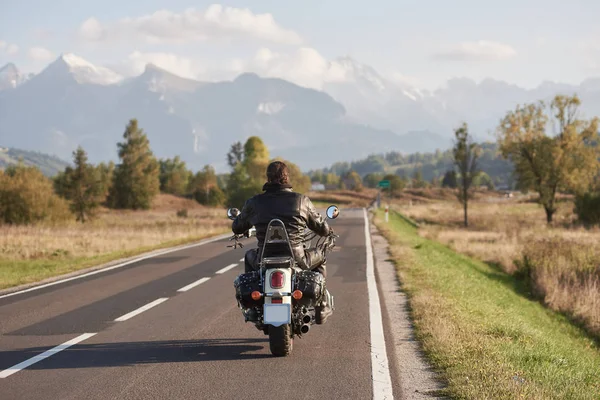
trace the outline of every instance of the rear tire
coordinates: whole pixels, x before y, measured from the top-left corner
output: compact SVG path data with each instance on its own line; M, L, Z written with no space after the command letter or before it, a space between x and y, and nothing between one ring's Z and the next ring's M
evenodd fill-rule
M291 328L290 324L286 324L278 327L269 326L268 330L269 336L270 350L273 355L279 357L287 356L292 352L293 344L293 340L291 336Z

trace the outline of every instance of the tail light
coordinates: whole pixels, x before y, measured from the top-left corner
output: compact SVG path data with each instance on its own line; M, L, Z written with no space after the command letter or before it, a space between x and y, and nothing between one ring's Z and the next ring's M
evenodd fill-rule
M284 274L280 271L274 271L273 273L272 271L270 278L271 288L276 288L274 289L283 288L284 284Z

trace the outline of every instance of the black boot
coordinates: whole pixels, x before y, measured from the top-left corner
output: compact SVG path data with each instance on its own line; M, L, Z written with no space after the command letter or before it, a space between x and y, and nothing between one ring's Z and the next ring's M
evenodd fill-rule
M316 324L324 324L329 316L333 313L333 297L326 288L324 297L319 306L315 307L315 320Z

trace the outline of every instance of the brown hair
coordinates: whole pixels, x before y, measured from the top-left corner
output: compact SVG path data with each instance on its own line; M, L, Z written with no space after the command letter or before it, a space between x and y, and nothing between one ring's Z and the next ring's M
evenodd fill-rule
M268 165L266 172L268 183L281 184L289 184L289 173L287 165L283 162L279 161L275 161Z

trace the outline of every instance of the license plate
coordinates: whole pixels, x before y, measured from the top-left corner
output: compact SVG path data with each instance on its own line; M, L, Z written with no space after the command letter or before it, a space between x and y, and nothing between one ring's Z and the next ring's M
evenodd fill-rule
M275 326L280 326L284 324L289 324L291 321L291 304L285 303L283 304L264 304L264 324Z

